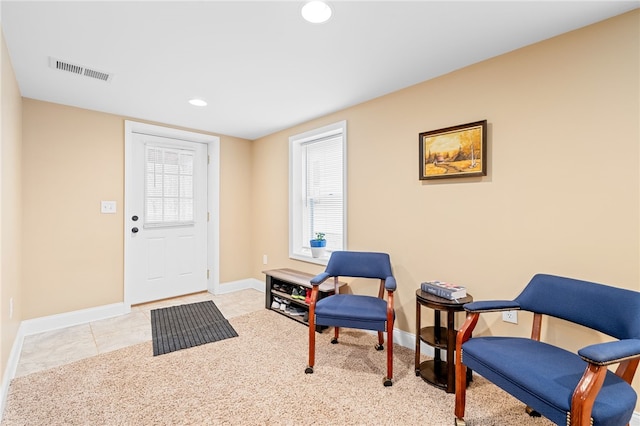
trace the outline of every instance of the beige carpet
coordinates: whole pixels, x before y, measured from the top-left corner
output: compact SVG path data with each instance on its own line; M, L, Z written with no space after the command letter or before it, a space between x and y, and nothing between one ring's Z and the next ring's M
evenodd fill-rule
M278 425L453 425L454 396L427 384L414 373L414 351L396 345L394 356L394 386L385 388L381 383L386 369L385 352L374 351L375 336L356 330L343 330L340 345L329 344L330 333L318 334L315 373L308 376L304 372L307 361L307 327L266 309L229 320L240 336L238 337L154 357L151 341L16 379L11 383L2 425ZM531 418L524 413L522 404L480 377L476 376L467 393L467 425L551 425L548 420Z

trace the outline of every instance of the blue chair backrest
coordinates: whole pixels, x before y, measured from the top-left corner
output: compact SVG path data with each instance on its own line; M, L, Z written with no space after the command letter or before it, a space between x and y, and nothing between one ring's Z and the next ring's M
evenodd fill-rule
M390 260L389 254L384 253L343 251L334 251L330 258L325 272L331 276L354 277L372 278L385 279L392 275Z
M514 299L520 304L521 309L553 316L573 322L601 332L618 339L640 338L640 292L575 279L543 274L536 274L518 297Z

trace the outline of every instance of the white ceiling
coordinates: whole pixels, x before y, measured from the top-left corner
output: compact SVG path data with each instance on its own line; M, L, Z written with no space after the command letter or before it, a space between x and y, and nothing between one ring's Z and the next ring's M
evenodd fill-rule
M640 7L640 1L331 1L334 16L326 24L307 24L299 14L304 1L200 1L189 2L147 1L111 2L81 1L2 1L0 13L2 27L22 96L35 99L249 139L254 139L447 73L466 66ZM109 83L49 68L49 57L114 74ZM186 103L192 97L208 100L209 106L200 109Z

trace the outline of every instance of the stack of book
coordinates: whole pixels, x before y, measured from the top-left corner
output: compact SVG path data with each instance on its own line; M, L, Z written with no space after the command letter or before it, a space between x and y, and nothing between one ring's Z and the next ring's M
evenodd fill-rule
M460 299L466 297L467 293L465 287L445 282L439 281L434 280L421 283L421 290L428 293L444 298L451 300L455 300Z

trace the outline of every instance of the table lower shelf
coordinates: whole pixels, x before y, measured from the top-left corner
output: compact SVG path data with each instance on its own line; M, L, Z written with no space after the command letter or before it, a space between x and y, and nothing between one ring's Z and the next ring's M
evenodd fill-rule
M428 327L423 327L420 331L420 339L424 342L433 347L439 349L447 349L449 345L448 342L448 331L446 327L440 327L430 326Z
M425 381L439 388L446 389L447 385L447 362L445 361L433 359L421 362L418 369L416 369L416 376L420 376Z
M419 368L415 372L416 376L418 376L428 383L442 389L449 391L449 389L454 390L455 388L455 382L452 386L448 386L448 381L447 377L448 371L448 363L443 360L431 359L431 360L424 361L419 364ZM467 367L467 385L472 381L472 370Z

